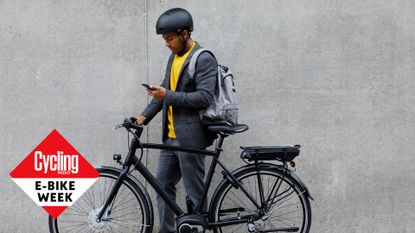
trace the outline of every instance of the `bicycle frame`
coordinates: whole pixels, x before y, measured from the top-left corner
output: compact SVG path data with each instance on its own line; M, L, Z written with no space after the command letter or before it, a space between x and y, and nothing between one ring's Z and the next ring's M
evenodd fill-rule
M227 136L220 135L218 141L217 145L214 151L208 150L204 150L172 146L160 144L146 143L141 144L137 138L133 138L130 149L124 162L122 172L121 172L101 210L97 217L97 221L101 221L108 207L114 199L123 181L130 170L130 166L134 165L134 167L149 183L173 211L178 216L184 215L185 213L182 208L179 207L175 201L171 199L154 176L141 162L135 155L136 150L140 148L157 149L187 152L197 155L203 155L212 156L213 159L208 172L201 199L196 208L196 213L202 214L203 205L206 200L208 191L217 165L218 164L222 167L224 176L235 186L241 189L257 208L260 208L264 205L262 197L261 200L262 203L258 203L252 196L236 179L232 174L218 159L221 152L224 139ZM227 221L219 223L208 223L208 227L231 225L246 222L249 220L245 218Z

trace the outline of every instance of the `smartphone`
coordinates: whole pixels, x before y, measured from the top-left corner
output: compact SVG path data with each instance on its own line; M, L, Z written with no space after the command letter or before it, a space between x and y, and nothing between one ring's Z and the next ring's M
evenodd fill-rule
M141 85L146 88L152 90L155 88L151 88L150 85L146 84L147 83L142 83Z

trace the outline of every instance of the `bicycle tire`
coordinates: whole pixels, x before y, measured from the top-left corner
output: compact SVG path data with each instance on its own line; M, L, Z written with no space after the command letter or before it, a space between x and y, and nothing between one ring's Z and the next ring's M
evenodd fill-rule
M152 233L153 223L153 214L151 201L143 186L138 182L127 176L123 182L111 206L111 211L108 215L108 220L103 220L99 223L94 221L94 217L99 211L101 206L103 205L108 194L119 175L119 170L115 169L99 168L97 170L100 174L99 178L73 205L69 207L55 220L49 215L49 227L50 233L67 233L74 232L78 233L105 232L145 233Z
M276 169L276 165L266 164L261 164L259 170L265 200L269 200L266 205L268 209L265 213L264 217L252 221L248 226L248 222L232 225L213 228L215 233L238 232L294 232L309 233L311 224L311 208L307 192L295 179L281 169ZM210 222L221 222L232 220L242 219L246 216L251 216L259 213L261 211L247 197L240 188L236 189L231 182L225 179L218 187L212 198L210 209ZM237 172L234 175L237 181L242 184L257 202L261 204L260 199L257 170L253 165ZM272 187L280 187L273 190Z

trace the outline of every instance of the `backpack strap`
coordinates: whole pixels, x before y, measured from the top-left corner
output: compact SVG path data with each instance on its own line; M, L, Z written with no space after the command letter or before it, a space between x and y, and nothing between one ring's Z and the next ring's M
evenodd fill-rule
M188 73L190 77L188 78L193 78L195 73L196 63L198 58L200 54L204 52L208 52L216 59L213 53L209 50L204 48L201 48L194 52L194 54L192 56L189 64Z

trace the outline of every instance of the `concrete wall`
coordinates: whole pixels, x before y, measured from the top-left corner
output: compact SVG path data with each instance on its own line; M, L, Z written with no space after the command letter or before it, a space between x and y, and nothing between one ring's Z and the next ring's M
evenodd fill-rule
M40 1L0 0L0 120L0 147L2 151L0 175L1 191L0 232L47 232L47 215L29 199L9 178L8 173L55 127L94 165L114 164L111 160L112 153L127 151L126 133L111 128L125 117L141 112L148 100L144 90L139 84L145 82L157 84L161 82L169 53L160 37L155 34L154 24L159 14L172 7L180 6L188 9L193 15L195 23L194 39L215 52L221 63L228 65L235 73L241 109L240 121L249 125L251 129L243 134L230 137L226 142L224 159L231 169L239 165L239 145L268 145L303 144L302 154L298 159L298 173L308 186L316 201L312 203L313 215L312 232L336 232L341 233L364 232L388 233L395 232L415 232L415 159L413 155L415 136L415 2L410 0L292 1L284 0L178 1L110 0ZM160 142L160 117L156 117L148 128L145 141ZM156 150L148 155L148 166L155 171L157 154Z

